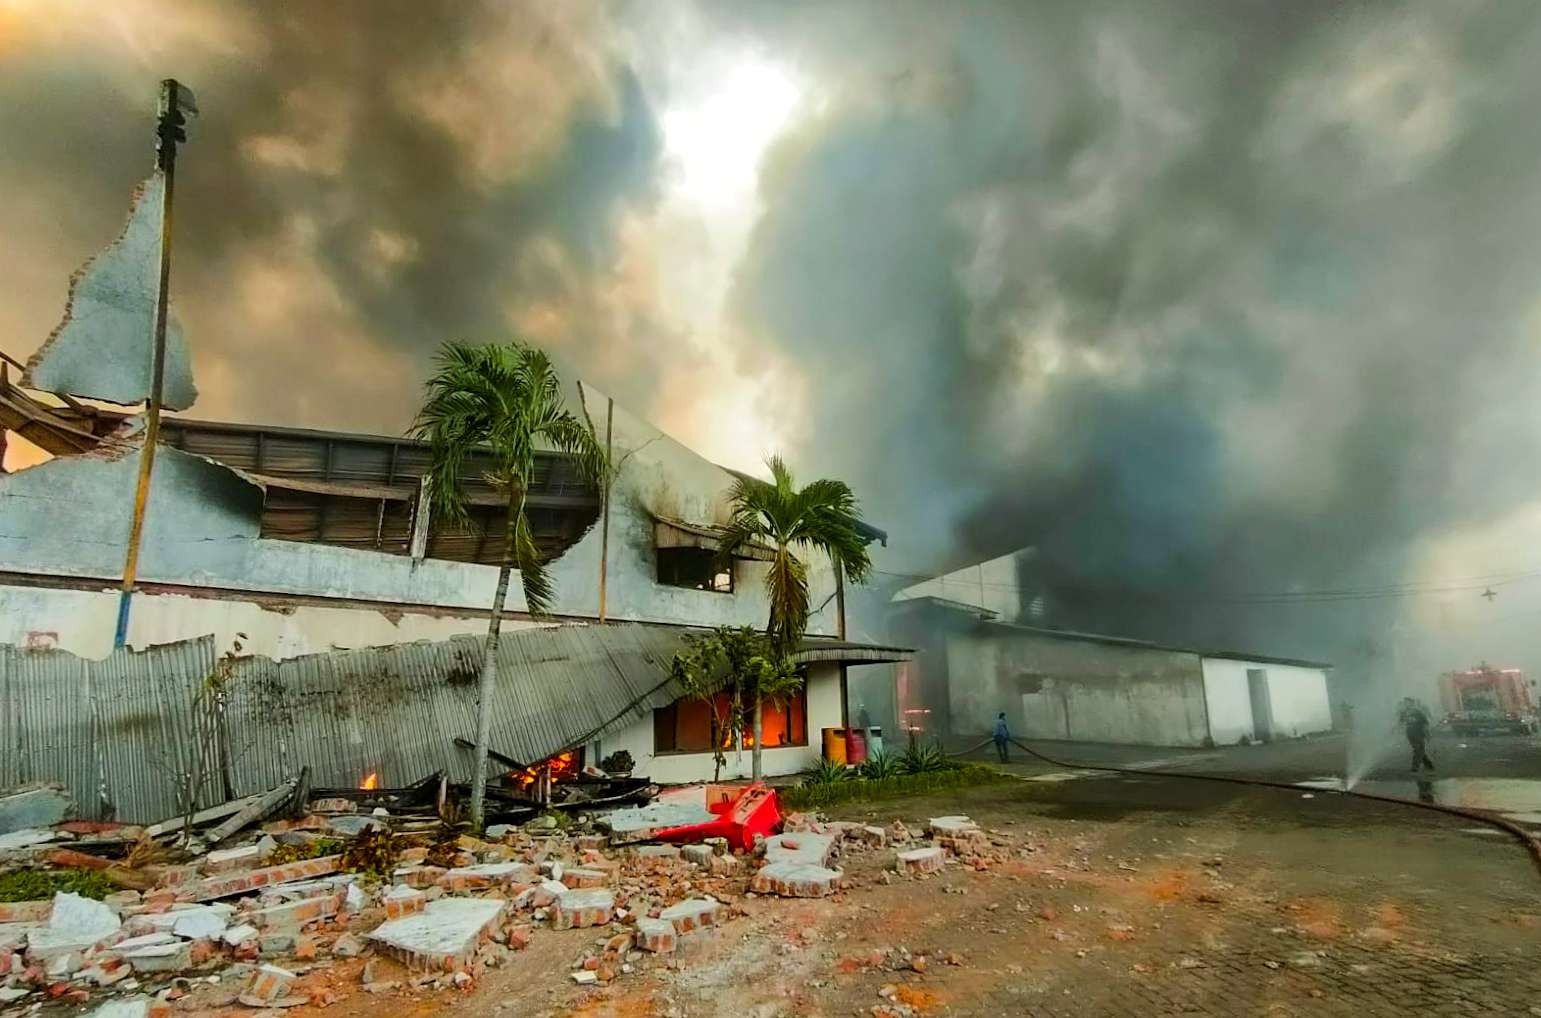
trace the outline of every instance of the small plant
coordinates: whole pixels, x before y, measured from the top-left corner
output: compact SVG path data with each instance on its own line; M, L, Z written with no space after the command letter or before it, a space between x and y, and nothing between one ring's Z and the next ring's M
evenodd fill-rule
M314 841L297 844L279 844L267 857L263 864L271 866L281 865L293 862L335 855L344 851L345 846L343 842L337 839L323 838Z
M627 750L619 750L604 758L600 764L600 769L609 774L630 774L634 767L634 759Z
M390 879L394 872L399 854L399 850L391 834L383 828L370 827L363 830L342 853L341 866L344 871L359 873L372 883Z
M869 780L882 780L902 773L900 760L890 753L884 752L877 752L868 758L860 767L860 772L862 777Z
M899 761L899 769L906 774L917 774L932 773L949 769L949 761L938 746L934 743L929 745L912 745L902 756Z
M0 902L32 901L52 898L56 892L72 892L88 898L99 900L118 889L101 871L83 868L64 868L49 870L21 870L0 875Z
M843 765L827 759L821 759L819 763L804 780L804 785L822 785L843 782L849 779L849 773Z

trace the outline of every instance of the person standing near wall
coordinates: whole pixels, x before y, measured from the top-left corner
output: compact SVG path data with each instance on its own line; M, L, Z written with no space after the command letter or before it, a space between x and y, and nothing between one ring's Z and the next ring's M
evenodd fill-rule
M992 737L1001 763L1009 763L1008 746L1010 735L1005 712L1000 712L994 723Z

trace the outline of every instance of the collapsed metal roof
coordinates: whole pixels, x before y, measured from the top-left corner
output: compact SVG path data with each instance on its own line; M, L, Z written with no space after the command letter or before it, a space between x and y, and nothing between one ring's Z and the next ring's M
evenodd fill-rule
M221 776L202 791L199 807L272 788L308 766L316 786L352 787L372 772L385 784L406 784L441 770L461 781L469 779L473 756L454 741L475 736L482 640L468 636L441 641L335 651L278 661L263 657L234 658L221 727L227 742L229 789ZM139 650L120 649L100 661L0 644L0 786L54 780L71 788L85 816L103 819L114 806L119 819L150 822L172 816L178 808L171 773L187 773L199 751L194 722L196 692L216 664L213 636ZM490 748L522 762L535 762L618 731L682 695L669 673L675 653L696 630L651 624L565 626L507 631L501 641ZM809 638L794 657L801 663L902 661L908 650Z

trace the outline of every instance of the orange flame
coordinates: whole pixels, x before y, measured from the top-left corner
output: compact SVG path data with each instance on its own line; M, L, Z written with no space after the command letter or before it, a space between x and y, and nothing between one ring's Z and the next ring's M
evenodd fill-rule
M527 788L533 784L544 770L548 771L553 782L573 777L578 770L576 752L569 751L557 755L542 763L529 766L520 771L510 772L510 777L517 781L521 788Z
M379 777L377 772L371 772L362 780L359 787L363 790L373 790L379 788Z

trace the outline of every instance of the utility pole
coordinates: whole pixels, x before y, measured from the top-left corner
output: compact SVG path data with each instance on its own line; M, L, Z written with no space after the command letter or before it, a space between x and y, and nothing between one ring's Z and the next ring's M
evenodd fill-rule
M162 80L157 121L157 148L156 171L164 180L158 284L153 327L151 386L146 406L144 438L121 588L114 642L114 648L125 646L132 596L135 587L140 549L158 435L163 394L173 213L174 174L177 144L186 141L184 112L197 116L197 107L192 92L173 79Z

